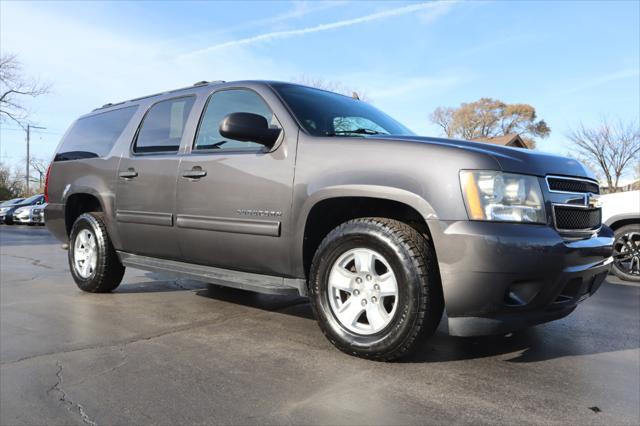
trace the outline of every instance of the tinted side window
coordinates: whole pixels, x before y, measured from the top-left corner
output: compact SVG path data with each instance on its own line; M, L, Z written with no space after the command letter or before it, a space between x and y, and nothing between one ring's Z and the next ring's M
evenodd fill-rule
M219 134L219 124L227 115L237 112L245 112L257 114L266 118L270 126L274 128L280 128L279 123L264 100L253 91L240 89L219 91L213 94L208 101L198 132L194 147L195 150L212 149L220 150L249 151L263 150L264 146L257 143L226 139Z
M61 146L56 155L53 161L61 161L88 158L100 157L106 155L111 149L135 113L137 106L132 106L102 113L79 119L73 125L62 142Z
M195 100L195 96L191 96L161 101L152 106L146 114L138 133L134 147L134 152L138 153L157 152L174 152L178 150L180 143L188 117Z

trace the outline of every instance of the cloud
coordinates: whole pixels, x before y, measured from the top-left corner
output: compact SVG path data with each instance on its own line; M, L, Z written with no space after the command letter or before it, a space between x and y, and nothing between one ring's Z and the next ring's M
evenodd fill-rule
M450 75L445 77L430 77L426 76L420 77L407 78L384 87L373 88L371 91L371 96L373 99L394 98L411 94L417 94L422 97L427 90L450 88L469 81L469 76Z
M318 12L348 4L348 1L344 0L316 2L307 0L308 1L295 1L291 3L292 7L289 11L269 17L243 22L233 26L225 28L223 32L226 33L242 30L249 28L254 28L258 26L273 25L279 24L286 21L298 19Z
M407 14L422 12L422 19L425 19L425 12L440 16L448 10L454 2L452 1L443 2L420 3L387 10L355 18L328 23L305 28L290 30L270 32L250 37L233 40L217 44L185 54L183 57L201 55L233 47L250 45L256 43L288 38L347 27Z
M628 68L597 77L592 80L571 88L564 92L566 94L570 94L579 92L611 82L628 78L640 76L640 69L636 68Z

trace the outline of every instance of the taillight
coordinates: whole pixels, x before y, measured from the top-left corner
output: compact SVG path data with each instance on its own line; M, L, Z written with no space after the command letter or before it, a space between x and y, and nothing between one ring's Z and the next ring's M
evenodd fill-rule
M50 164L47 170L45 178L45 185L44 190L45 202L48 203L49 201L48 187L49 181L49 177L51 169L53 163L50 163Z

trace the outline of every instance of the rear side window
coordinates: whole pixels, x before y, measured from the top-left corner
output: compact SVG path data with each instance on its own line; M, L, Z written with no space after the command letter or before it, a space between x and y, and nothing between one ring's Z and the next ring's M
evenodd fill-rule
M136 111L137 105L97 114L77 120L73 125L63 140L59 150L53 161L62 161L89 158L102 157L109 153Z
M171 99L159 102L152 106L147 113L139 130L133 150L137 153L170 152L177 152L179 148L181 140L188 117L195 100L194 96Z

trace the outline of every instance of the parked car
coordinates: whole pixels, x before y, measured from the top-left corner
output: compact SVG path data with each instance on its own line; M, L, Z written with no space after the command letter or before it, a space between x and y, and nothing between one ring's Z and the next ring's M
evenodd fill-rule
M333 345L347 353L371 359L389 360L401 357L434 332L446 308L450 334L464 336L502 334L567 316L582 301L595 293L608 274L612 261L613 231L601 223L597 180L581 163L569 158L482 143L416 136L404 126L366 102L322 90L287 83L251 81L207 83L105 106L77 119L60 142L47 176L47 227L67 245L71 275L81 290L98 293L112 291L120 284L126 266L169 273L265 293L307 295L321 329Z
M23 200L25 198L14 198L12 199L0 201L0 207L11 204L12 203L16 203Z
M640 190L602 195L602 202L603 222L612 228L615 234L614 251L614 261L612 270L615 275L624 280L640 282Z
M13 223L19 224L36 225L44 225L44 208L46 207L46 203L42 204L38 204L25 206L17 208L13 213Z
M19 202L0 208L0 218L5 224L10 225L14 223L14 214L16 210L24 207L36 205L41 205L45 203L45 198L43 194L39 194L25 199Z
M0 203L0 223L4 223L7 212L11 210L14 206L18 204L24 200L24 198L15 198L13 199L7 200Z

